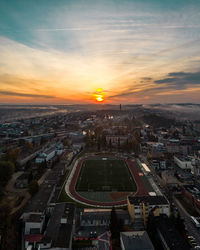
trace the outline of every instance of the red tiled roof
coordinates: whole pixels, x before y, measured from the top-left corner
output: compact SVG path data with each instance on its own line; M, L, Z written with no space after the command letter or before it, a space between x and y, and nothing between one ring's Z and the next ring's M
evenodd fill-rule
M32 242L40 242L42 240L43 236L44 235L38 234L33 234L31 235L25 235L25 241Z

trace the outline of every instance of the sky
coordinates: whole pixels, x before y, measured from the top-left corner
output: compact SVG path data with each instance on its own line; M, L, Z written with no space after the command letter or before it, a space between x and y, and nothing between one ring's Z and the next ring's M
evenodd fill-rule
M200 0L170 0L166 1L158 0L0 0L0 103L69 104L94 103L97 95L102 95L105 103L115 104L160 103L178 103L189 102L200 103Z

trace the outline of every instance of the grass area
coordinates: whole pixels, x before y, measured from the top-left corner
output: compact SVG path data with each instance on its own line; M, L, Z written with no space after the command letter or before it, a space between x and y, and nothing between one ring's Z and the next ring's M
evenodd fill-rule
M116 159L108 158L97 158L95 159L85 160L82 165L81 169L77 183L76 188L77 191L98 191L102 192L107 191L132 192L136 191L137 187L135 182L132 177L128 167L125 161Z
M87 208L89 207L80 203L76 202L67 195L65 191L65 187L64 186L61 192L60 196L58 200L58 202L71 202L76 204L76 207L81 208Z
M65 181L69 172L69 170L66 170L65 174L62 176L57 185L59 187L61 187Z

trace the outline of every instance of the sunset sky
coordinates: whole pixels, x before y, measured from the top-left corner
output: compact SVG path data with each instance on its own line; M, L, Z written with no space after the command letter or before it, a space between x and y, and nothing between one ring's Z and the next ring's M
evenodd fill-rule
M194 0L95 0L0 0L0 103L20 103L61 104L94 103L95 95L102 94L105 103L155 103L188 102L200 103L200 0Z

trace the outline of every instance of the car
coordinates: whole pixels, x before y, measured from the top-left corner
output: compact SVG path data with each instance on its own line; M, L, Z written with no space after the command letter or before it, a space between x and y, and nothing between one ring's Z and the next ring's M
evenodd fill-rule
M192 245L197 245L197 243L195 242L191 242Z
M193 244L191 244L193 248L197 246L197 243Z

